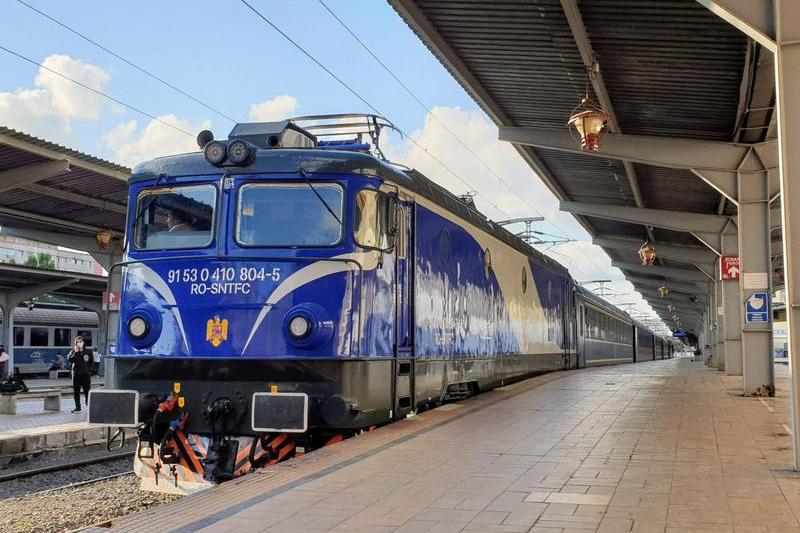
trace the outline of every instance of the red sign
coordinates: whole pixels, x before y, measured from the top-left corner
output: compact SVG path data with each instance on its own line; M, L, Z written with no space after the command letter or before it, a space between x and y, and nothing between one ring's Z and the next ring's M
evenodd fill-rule
M721 280L739 280L740 276L740 261L738 256L722 256L720 260L721 262Z
M114 291L109 293L108 291L103 291L102 298L102 305L104 310L109 310L114 311L119 310L119 301L120 295L118 291Z

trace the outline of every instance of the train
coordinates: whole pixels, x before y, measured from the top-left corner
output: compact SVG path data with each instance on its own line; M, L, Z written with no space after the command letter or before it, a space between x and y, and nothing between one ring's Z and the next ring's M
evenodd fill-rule
M109 444L126 431L136 430L139 444L133 466L144 489L181 493L192 492L430 408L544 372L671 357L672 344L575 282L566 269L419 172L387 161L380 152L380 132L392 124L372 115L335 115L236 125L225 140L204 131L197 138L202 151L159 158L137 165L131 173L124 261L111 267L111 289L120 291L120 307L109 320L106 388L90 393L89 423L120 428L109 436Z
M14 310L11 339L13 343L14 367L24 376L44 375L54 369L69 369L67 358L76 336L82 336L85 340L86 346L94 349L97 339L99 321L97 313L85 310L78 306L62 305L39 305L34 308L18 307Z

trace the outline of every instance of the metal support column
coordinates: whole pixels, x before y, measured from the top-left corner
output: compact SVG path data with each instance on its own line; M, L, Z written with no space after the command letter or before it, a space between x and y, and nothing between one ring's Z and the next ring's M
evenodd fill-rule
M716 340L716 347L715 351L716 357L716 368L721 371L725 371L726 367L725 332L723 316L722 297L723 288L720 273L720 261L717 261L715 270L716 278L714 285L714 295L712 311L712 316L714 317Z
M744 319L742 323L743 385L745 396L759 395L766 396L774 395L774 381L772 343L772 328L771 319L764 322L748 322L745 311L748 301L757 293L764 293L771 296L771 282L769 176L752 148L749 153L742 162L738 174L738 234L742 282L740 286L740 313Z
M12 310L9 310L7 306L0 304L3 316L2 324L0 324L0 343L4 345L6 352L9 356L9 359L6 363L4 375L0 374L0 379L9 376L13 373L14 350L13 335L12 336L13 326Z
M800 103L797 97L800 92L800 27L797 23L800 18L800 4L792 0L774 0L777 35L777 49L775 53L776 85L776 101L778 116L780 179L782 198L783 241L789 356L791 378L793 437L793 454L794 470L800 469L800 371L794 360L800 349L800 254L800 210L797 206L800 201L800 154L796 149L800 142Z
M741 336L741 327L740 280L727 280L722 283L722 297L721 304L723 311L721 330L724 336L725 352L725 371L727 375L741 376L743 367ZM737 233L722 233L721 238L721 244L722 254L726 256L739 256L738 241Z

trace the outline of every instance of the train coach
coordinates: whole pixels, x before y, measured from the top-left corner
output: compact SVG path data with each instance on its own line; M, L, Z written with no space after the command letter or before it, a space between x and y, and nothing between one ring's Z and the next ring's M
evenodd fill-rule
M40 305L34 308L20 307L14 309L12 336L14 355L14 366L23 375L36 375L47 374L50 369L69 369L67 358L76 336L81 336L85 339L87 347L94 348L97 336L99 318L95 312L83 310L77 306L61 305Z
M403 417L416 411L543 372L634 360L636 326L626 314L577 286L566 269L482 215L478 210L415 171L390 164L380 156L379 131L392 126L377 116L348 115L304 118L273 123L238 124L225 141L204 132L197 138L203 152L165 157L137 165L131 176L125 261L111 268L110 278L121 290L120 309L111 324L106 390L91 392L90 423L136 429L140 439L134 466L144 488L185 493L238 476L262 466Z

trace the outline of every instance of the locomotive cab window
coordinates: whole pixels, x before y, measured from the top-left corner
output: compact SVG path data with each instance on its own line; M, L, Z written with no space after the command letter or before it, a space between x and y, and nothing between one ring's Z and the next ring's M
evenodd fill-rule
M339 242L342 234L343 206L343 188L337 184L329 183L275 184L258 183L244 185L239 189L236 231L236 239L239 244L246 246L290 247L317 246L332 246Z
M166 188L144 191L138 196L134 232L134 244L137 249L146 250L201 248L208 246L213 238L214 213L216 201L216 188L210 184Z
M395 206L386 193L374 190L366 189L358 192L355 199L354 237L357 245L367 248L385 250L393 247L393 240L390 233L396 233L399 220Z

